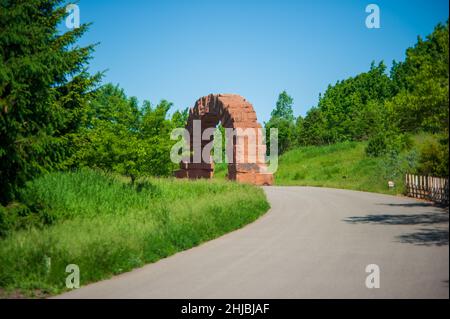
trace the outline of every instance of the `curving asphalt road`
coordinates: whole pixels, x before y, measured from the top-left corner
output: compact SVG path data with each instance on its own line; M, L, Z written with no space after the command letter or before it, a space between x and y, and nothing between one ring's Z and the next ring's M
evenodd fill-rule
M272 207L269 212L253 223L243 228L196 247L127 273L65 293L57 298L449 298L449 280L448 211L417 200L378 194L334 189L307 187L264 187ZM368 289L365 284L367 274L364 269L370 264L377 264L380 270L380 288Z

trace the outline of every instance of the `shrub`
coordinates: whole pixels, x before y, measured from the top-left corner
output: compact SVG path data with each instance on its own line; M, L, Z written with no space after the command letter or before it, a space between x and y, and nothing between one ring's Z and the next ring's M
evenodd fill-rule
M421 148L419 157L419 161L417 169L418 174L436 176L448 176L449 174L448 168L449 162L448 143L448 139L444 138L440 140L432 140Z
M369 139L368 144L366 148L366 154L371 157L378 157L383 155L386 154L387 150L387 143L385 135L381 134L378 134Z
M366 155L373 157L378 157L393 153L399 153L403 150L408 149L412 147L412 140L408 135L404 134L400 134L392 133L388 134L382 133L378 133L369 139L368 144L366 150Z

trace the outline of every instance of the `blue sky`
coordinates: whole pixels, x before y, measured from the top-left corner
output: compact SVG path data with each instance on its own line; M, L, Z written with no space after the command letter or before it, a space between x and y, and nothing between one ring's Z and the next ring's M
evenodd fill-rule
M406 48L414 44L418 35L426 36L438 22L445 22L448 17L448 0L400 1L372 1L350 0L329 1L309 0L286 1L252 0L178 0L157 1L79 0L81 23L93 22L89 32L82 37L81 44L100 42L91 61L91 71L107 70L104 82L111 82L124 88L127 95L149 100L154 104L164 98L174 103L174 110L192 106L197 98L212 93L237 93L248 99L255 107L259 121L267 121L274 106L279 93L285 89L294 99L294 115L304 115L309 108L317 104L319 93L324 91L329 84L367 70L372 60L384 60L389 68L393 59L402 60ZM369 29L364 25L367 14L364 9L370 2L380 6L381 29Z

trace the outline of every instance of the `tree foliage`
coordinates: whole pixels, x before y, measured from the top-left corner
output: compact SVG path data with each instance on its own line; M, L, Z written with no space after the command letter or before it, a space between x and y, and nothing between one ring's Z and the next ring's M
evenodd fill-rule
M295 119L293 111L293 98L288 95L286 91L284 91L279 94L275 109L271 113L271 117L267 123L265 123L266 134L267 136L266 140L268 145L267 149L270 150L270 128L278 128L278 150L279 154L283 153L294 145L295 127Z
M448 175L448 169L443 169L448 163L449 77L448 20L445 25L438 24L430 35L424 40L419 37L417 43L406 51L406 59L402 62L394 62L388 75L385 64L372 62L370 70L328 86L327 90L319 96L318 105L311 108L304 117L298 117L295 121L292 110L292 98L283 91L279 97L266 128L279 127L279 141L281 153L295 145L315 145L330 144L346 141L358 141L369 140L367 154L371 156L382 156L408 147L407 134L422 132L427 132L440 135L438 144L421 151L423 173L433 171L440 174ZM430 165L435 168L430 170Z
M76 144L77 152L70 160L72 166L86 166L119 173L131 178L132 182L140 175L146 175L165 176L170 174L173 166L170 160L170 149L173 143L170 139L170 133L175 124L166 116L173 103L163 100L153 108L149 101L144 101L142 108L139 107L137 99L133 97L128 98L122 89L111 84L106 84L96 92L95 98L91 101L89 111L90 117L85 126L77 137Z
M286 91L284 91L279 94L275 109L271 112L271 117L274 118L280 118L284 119L288 121L294 121L295 119L293 112L293 99L292 97L288 95Z
M404 62L395 63L391 73L394 86L397 93L387 104L392 119L402 131L418 131L422 130L434 133L444 132L448 133L449 107L449 45L448 20L446 25L438 24L430 35L424 40L419 37L415 46L406 50L406 58Z
M376 128L382 126L383 105L384 101L392 95L391 81L385 73L386 67L382 61L378 65L372 64L369 71L348 79L342 81L338 81L334 86L330 85L324 94L320 96L318 106L309 111L302 125L298 138L301 145L316 144L328 144L345 141L354 140L362 140L366 139L373 134Z
M92 45L81 47L73 45L88 28L86 24L64 33L58 32L58 25L66 15L62 2L58 0L31 0L27 1L0 1L0 203L6 203L12 199L17 190L25 181L42 172L61 167L63 160L69 155L72 133L76 132L85 119L88 93L99 79L99 75L91 76L86 69L87 63L94 49Z

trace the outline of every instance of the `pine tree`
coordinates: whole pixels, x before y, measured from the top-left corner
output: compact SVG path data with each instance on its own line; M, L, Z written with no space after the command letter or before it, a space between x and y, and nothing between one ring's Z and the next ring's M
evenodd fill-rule
M278 99L276 103L275 109L271 113L271 117L269 121L265 123L266 135L268 149L270 149L270 129L274 128L278 129L278 151L280 155L289 149L294 145L295 127L295 118L293 112L293 98L284 91L279 94Z
M61 167L64 159L70 153L71 137L81 125L86 115L88 93L95 85L99 79L99 73L93 76L88 73L86 67L94 48L93 44L82 48L74 44L89 27L85 24L64 33L57 30L66 15L64 4L61 0L0 0L0 203L5 204L14 199L14 194L26 181L42 172Z
M271 117L274 118L281 118L286 120L290 122L294 122L295 118L293 112L292 105L293 107L293 98L289 95L288 95L286 91L284 91L279 94L275 109L271 112Z

